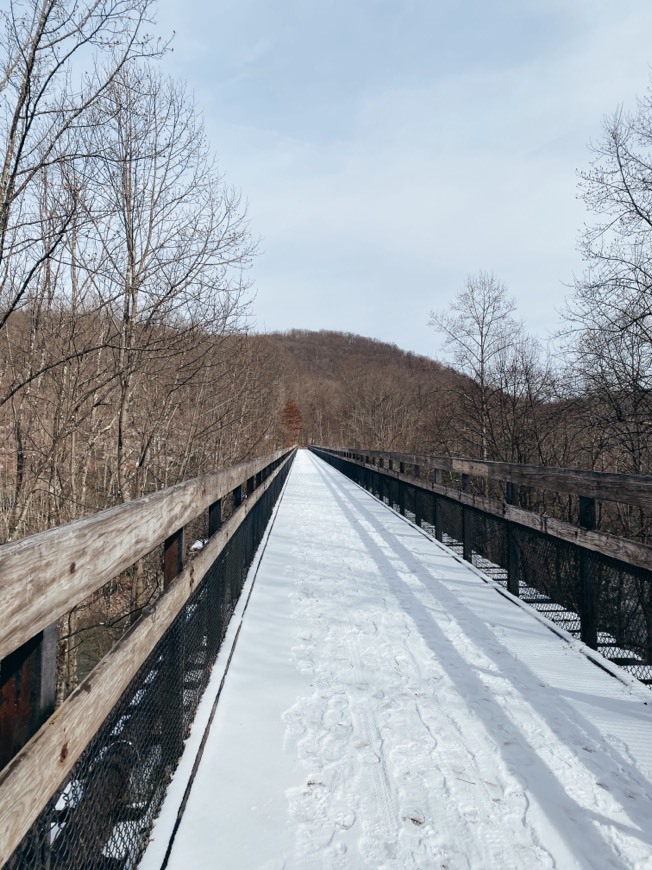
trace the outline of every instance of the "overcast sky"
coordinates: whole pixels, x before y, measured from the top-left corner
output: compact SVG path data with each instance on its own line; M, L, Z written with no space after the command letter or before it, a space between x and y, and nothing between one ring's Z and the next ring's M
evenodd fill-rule
M278 0L161 0L158 25L165 34L175 30L174 52L163 62L168 70L188 80L204 113L210 138L228 182L240 188L248 201L253 232L261 238L261 251L252 271L256 292L254 312L257 329L322 328L355 332L433 356L441 356L441 338L427 325L430 309L444 310L471 272L490 271L506 283L529 330L544 338L557 327L568 283L582 267L575 248L585 209L577 199L577 170L589 161L588 142L599 138L602 117L646 91L652 58L652 2L645 0Z

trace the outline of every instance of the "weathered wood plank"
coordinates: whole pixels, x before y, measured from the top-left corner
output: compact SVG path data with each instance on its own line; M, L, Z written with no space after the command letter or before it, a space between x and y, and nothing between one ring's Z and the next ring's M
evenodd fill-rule
M652 571L652 546L600 532L586 530L565 521L528 511L478 494L466 493L456 489L397 472L386 469L382 471L375 467L348 457L347 461L372 469L376 473L396 478L424 490L429 491L495 516L509 520L520 525L640 568ZM406 464L412 464L411 460L405 459ZM323 450L327 453L335 451Z
M398 453L382 451L365 451L329 450L333 454L343 456L348 453L359 456L381 457L411 465L417 465L489 479L496 480L573 495L590 497L603 501L613 501L652 509L652 475L635 475L519 464L432 456L423 454Z
M638 542L604 533L585 529L547 515L541 515L508 505L504 517L519 524L559 539L648 571L652 571L652 547Z
M0 604L2 611L0 626L0 660L12 652L82 600L156 547L211 505L229 493L237 486L289 451L279 452L195 479L54 529L43 532L0 547Z
M171 584L168 590L102 660L22 750L0 774L0 867L8 860L47 802L67 776L89 742L97 732L141 666L234 533L283 467L284 462L242 505L209 541L207 545Z

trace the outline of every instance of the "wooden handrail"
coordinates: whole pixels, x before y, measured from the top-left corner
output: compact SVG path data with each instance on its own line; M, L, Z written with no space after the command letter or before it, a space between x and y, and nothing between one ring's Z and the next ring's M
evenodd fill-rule
M647 544L597 531L584 529L566 521L520 508L502 501L440 484L393 469L367 465L364 461L366 457L376 456L384 459L391 458L396 462L401 461L406 465L418 465L422 470L426 465L426 455L389 453L379 451L337 450L330 448L315 447L315 449L372 470L389 478L399 479L416 487L458 502L463 505L503 519L614 559L648 571L652 568L652 547Z
M270 455L182 483L167 489L0 547L0 660L14 651L77 604L152 550L210 506L290 451L280 450Z
M637 475L550 467L546 466L477 460L409 453L369 450L358 448L320 448L339 456L354 455L360 457L368 456L402 462L407 465L414 465L520 485L567 494L594 498L601 501L610 501L652 509L652 475Z

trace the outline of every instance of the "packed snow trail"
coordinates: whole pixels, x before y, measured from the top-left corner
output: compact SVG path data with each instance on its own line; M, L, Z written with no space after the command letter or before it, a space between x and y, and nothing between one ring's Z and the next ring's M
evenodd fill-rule
M310 453L299 450L261 559L247 582L254 584L206 743L172 847L168 867L234 870L428 868L519 868L652 868L652 704L649 690L619 682L554 633L525 606L517 604L474 569ZM141 867L160 867L185 785L183 761ZM213 696L233 642L228 642L216 666ZM185 768L190 769L198 739L197 733L189 742Z

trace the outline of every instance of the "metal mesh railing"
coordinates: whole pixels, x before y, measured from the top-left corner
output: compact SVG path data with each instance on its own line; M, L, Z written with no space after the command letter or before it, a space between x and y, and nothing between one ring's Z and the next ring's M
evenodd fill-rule
M136 866L182 751L185 740L249 568L291 465L287 463L239 526L202 581L135 676L125 693L56 794L52 797L6 866L11 870L34 868L53 870L123 870Z
M503 586L508 586L509 572L513 572L510 589L557 625L576 637L586 639L588 632L595 639L593 645L606 657L644 683L652 684L652 572L639 568L495 516L397 478L392 478L370 468L320 450L320 457L431 533L461 556L465 553L472 563Z

